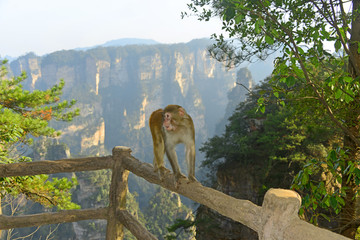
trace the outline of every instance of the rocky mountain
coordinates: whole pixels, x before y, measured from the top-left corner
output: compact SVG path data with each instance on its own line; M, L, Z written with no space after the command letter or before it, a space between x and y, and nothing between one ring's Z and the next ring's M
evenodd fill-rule
M216 135L220 135L224 133L225 131L225 127L228 123L228 119L233 113L239 104L240 103L244 101L251 92L254 86L255 86L255 82L253 79L251 71L247 68L243 67L237 71L236 76L236 86L233 88L227 93L228 97L228 103L225 110L225 113L222 119L219 120L216 126L215 133Z
M145 150L151 149L150 132L147 126L147 122L151 112L168 104L178 104L183 106L193 118L197 134L196 138L198 145L214 133L215 125L224 114L227 101L227 92L234 87L236 70L227 70L219 63L207 56L206 48L211 42L207 40L195 40L185 44L163 45L135 45L120 47L100 47L86 51L60 51L40 57L30 53L10 63L12 73L16 75L23 71L28 72L28 79L23 86L30 90L49 88L63 78L66 84L62 94L65 99L78 99L77 107L81 108L81 116L75 119L71 124L52 123L63 131L61 141L69 145L72 155L98 155L110 151L115 145L125 145L131 147L134 154L139 154L142 159L148 161L152 160L149 153Z

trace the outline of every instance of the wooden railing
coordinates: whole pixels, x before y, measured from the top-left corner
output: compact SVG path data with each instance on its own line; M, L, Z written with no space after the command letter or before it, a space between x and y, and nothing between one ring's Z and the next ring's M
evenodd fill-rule
M260 240L276 239L293 240L308 239L331 240L342 240L347 238L324 229L319 228L299 219L298 212L301 202L301 198L296 192L282 189L271 189L265 194L263 205L260 207L247 200L237 199L215 190L204 186L196 182L190 183L185 179L180 180L180 184L175 188L172 174L166 175L163 180L159 179L158 174L154 172L152 165L140 161L132 156L130 148L124 147L114 147L112 156L57 160L53 161L43 161L0 165L0 177L26 176L31 175L98 170L103 169L112 169L112 176L109 195L109 206L105 208L60 211L56 213L47 213L19 216L10 216L0 215L0 230L44 225L49 224L81 221L79 220L102 219L107 220L106 240L123 239L123 225L139 240L158 239L145 229L125 208L127 190L128 186L127 182L129 171L151 183L157 184L171 191L176 192L210 208L221 214L241 223L256 231Z

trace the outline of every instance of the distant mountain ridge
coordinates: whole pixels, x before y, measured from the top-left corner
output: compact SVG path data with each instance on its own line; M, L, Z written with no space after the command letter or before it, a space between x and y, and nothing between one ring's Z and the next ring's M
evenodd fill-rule
M73 50L82 51L87 51L87 50L99 47L117 47L131 45L150 45L161 44L161 43L151 39L130 38L120 38L122 39L117 39L108 41L102 44L88 47L84 47L76 48Z

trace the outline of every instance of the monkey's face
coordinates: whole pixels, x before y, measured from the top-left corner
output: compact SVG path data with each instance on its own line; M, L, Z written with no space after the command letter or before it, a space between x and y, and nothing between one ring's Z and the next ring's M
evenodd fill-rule
M171 113L166 112L164 115L164 119L163 126L164 126L166 131L170 131L174 129L173 128L171 124Z
M170 131L175 130L175 127L171 124L172 118L172 117L171 113L167 112L164 114L164 118L163 125L165 129L165 130Z
M164 114L164 119L165 117L164 121L167 122L165 121L170 121L171 119L171 113L167 112Z

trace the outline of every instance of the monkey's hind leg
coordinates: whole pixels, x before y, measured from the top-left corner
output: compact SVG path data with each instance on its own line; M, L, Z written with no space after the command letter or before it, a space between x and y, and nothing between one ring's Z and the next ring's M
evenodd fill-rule
M176 174L174 174L174 184L176 189L178 189L181 184L181 180L183 179L184 180L188 179L187 178L185 175L180 172Z
M189 183L192 182L198 182L196 178L195 177L195 144L194 142L191 144L186 146L186 158L188 169L188 179Z
M163 166L159 168L158 171L160 180L163 181L163 179L164 179L166 175L170 174L171 171Z
M198 180L194 177L196 176L190 176L188 177L189 183L192 182L198 182Z
M175 186L177 187L181 178L186 178L186 176L181 173L180 168L178 164L177 155L175 150L175 146L166 146L166 154L169 161L173 170L174 177L175 182Z
M171 171L164 167L164 157L165 151L164 142L162 141L160 141L155 144L154 142L154 156L153 163L154 171L158 173L161 181L163 180L165 175Z

